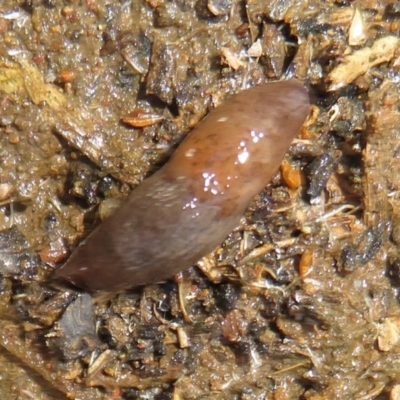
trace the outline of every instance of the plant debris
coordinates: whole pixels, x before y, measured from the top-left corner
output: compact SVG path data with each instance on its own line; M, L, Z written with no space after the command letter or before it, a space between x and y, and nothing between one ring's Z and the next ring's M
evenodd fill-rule
M116 1L3 0L0 7L0 360L1 367L0 398L106 400L152 399L208 400L295 399L398 399L400 261L399 136L399 7L396 1L379 2L263 0ZM268 80L286 79L294 75L305 81L312 97L312 111L272 182L254 200L238 226L218 248L194 266L166 282L159 282L109 298L89 295L53 279L53 273L77 245L139 183L167 161L178 143L210 110L241 89Z

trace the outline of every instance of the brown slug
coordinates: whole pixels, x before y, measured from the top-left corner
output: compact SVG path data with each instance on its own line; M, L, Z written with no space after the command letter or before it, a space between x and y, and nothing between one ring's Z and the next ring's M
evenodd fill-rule
M167 164L133 190L119 209L101 224L78 247L65 264L56 271L57 275L88 291L116 292L140 285L158 282L194 265L198 260L218 246L235 227L254 196L262 190L276 173L285 154L309 113L309 99L307 91L299 80L292 80L262 84L243 91L233 96L222 105L211 112L188 136L177 149Z

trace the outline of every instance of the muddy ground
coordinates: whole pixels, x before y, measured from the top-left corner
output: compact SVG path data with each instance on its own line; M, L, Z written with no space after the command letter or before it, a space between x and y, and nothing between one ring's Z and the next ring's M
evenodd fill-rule
M393 0L333 1L311 0L176 0L3 0L0 4L0 395L1 399L71 399L90 400L117 399L185 400L400 399L400 260L396 246L400 244L399 145L400 107L399 51L400 3ZM212 254L174 279L110 297L92 296L53 278L53 272L67 259L74 248L139 183L163 165L183 138L209 111L240 89L268 80L284 79L293 76L303 79L313 98L310 116L270 185L254 200L235 231Z

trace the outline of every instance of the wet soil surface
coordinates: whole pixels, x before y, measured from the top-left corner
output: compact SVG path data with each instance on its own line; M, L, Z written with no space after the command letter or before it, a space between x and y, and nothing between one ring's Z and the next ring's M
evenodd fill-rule
M0 8L0 397L6 399L150 399L154 400L231 399L244 400L399 399L400 319L400 260L396 246L400 244L399 143L400 111L399 52L400 4L396 0L338 1L138 0L2 0ZM210 110L241 89L268 80L284 79L293 76L303 79L312 96L312 112L270 185L254 200L238 226L214 252L176 278L113 296L92 296L53 278L53 272L67 259L77 244L99 224L136 185L163 165L183 138Z

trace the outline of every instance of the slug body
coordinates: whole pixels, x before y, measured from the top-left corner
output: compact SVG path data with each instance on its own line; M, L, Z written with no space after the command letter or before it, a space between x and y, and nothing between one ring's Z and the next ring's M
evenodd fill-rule
M293 79L288 81L263 84L238 93L214 110L192 131L175 152L167 164L136 188L117 211L100 225L75 251L66 263L57 271L57 275L89 291L117 292L135 286L158 282L194 265L198 260L218 246L238 223L243 213L255 195L265 187L277 171L284 155L309 113L309 98L306 90L300 81Z

